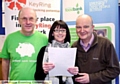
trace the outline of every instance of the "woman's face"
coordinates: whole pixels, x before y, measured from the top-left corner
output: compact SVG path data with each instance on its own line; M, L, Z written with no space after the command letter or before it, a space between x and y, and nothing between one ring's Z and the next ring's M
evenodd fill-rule
M64 28L60 28L60 26L57 26L54 30L52 35L53 35L55 40L59 42L64 43L64 41L66 37L66 29Z

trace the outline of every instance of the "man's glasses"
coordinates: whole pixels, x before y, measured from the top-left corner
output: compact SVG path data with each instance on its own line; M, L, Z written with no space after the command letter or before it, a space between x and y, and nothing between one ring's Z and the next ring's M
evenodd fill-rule
M64 33L66 33L66 30L64 29L59 29L61 30L55 29L54 32L57 33L61 33L59 32Z

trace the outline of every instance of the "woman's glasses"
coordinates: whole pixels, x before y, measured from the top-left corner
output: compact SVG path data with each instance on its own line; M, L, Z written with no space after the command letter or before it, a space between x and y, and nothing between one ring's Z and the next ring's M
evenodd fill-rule
M66 33L66 30L64 29L58 29L60 30L56 29L53 31L56 33L61 33L59 32L64 33Z

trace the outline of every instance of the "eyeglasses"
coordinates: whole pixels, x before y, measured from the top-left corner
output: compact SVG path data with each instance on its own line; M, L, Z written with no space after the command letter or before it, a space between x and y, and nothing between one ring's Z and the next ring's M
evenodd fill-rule
M59 30L55 29L54 32L58 33L62 32L60 33L66 33L66 32L65 28L64 30Z
M24 18L19 18L23 21L27 21L28 20L32 22L35 21L35 18L31 17L30 18L22 17Z

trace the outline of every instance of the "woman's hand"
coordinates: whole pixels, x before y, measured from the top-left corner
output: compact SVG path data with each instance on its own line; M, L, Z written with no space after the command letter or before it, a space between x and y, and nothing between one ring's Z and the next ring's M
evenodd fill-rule
M67 71L72 74L75 75L77 75L79 71L78 67L70 67L70 69L69 67Z
M44 73L46 73L47 74L50 70L54 68L56 66L52 63L44 63L43 66Z

